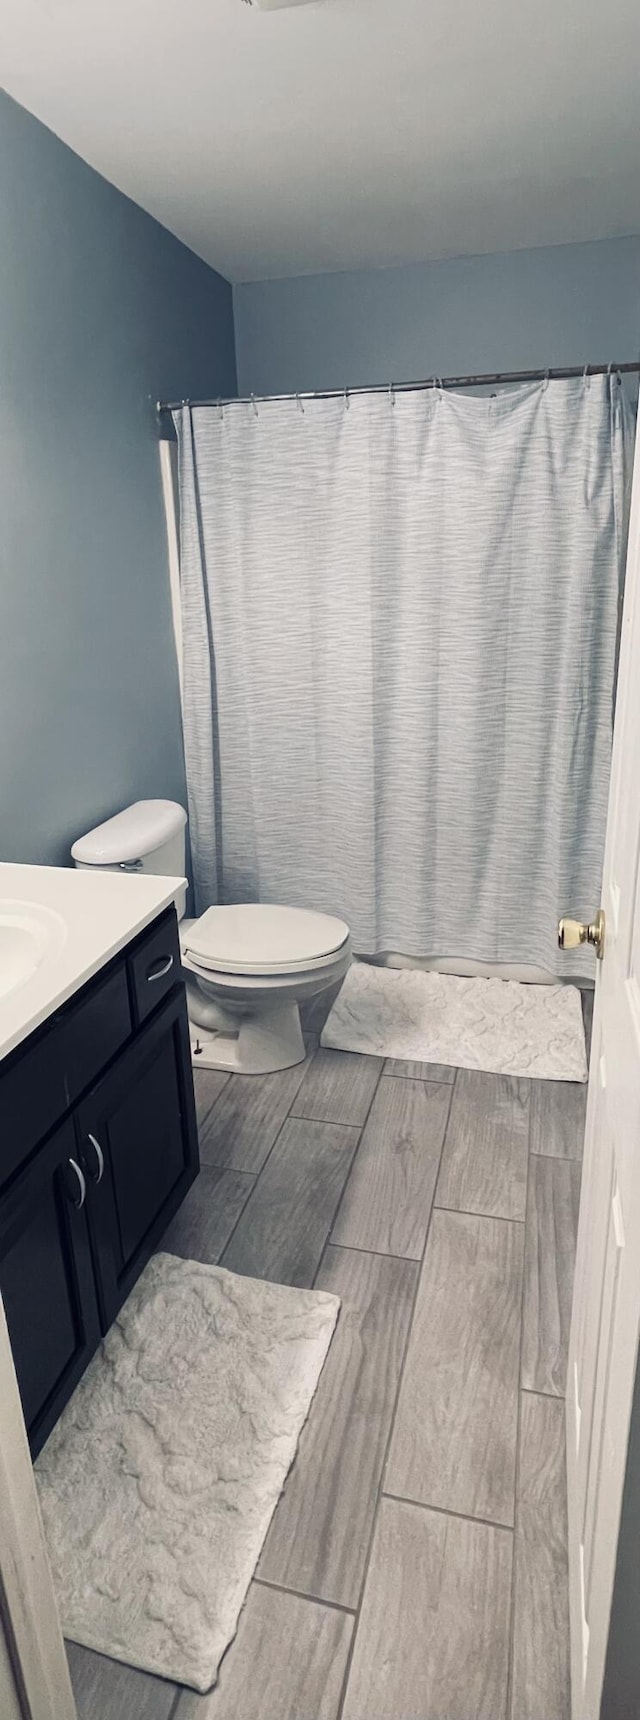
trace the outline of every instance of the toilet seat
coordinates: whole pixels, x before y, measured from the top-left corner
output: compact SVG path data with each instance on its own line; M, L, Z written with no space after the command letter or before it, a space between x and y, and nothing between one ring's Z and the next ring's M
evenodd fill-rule
M194 971L209 974L268 977L302 974L334 965L349 941L349 929L345 923L332 916L303 909L272 904L247 903L212 907L196 920L184 926L181 941L188 964Z
M196 1066L223 1069L242 1074L263 1074L294 1066L305 1058L305 1044L300 1021L300 1005L342 982L351 960L350 933L344 922L326 915L288 907L250 903L211 908L197 920L184 920L180 927L182 962L185 971L193 1061Z

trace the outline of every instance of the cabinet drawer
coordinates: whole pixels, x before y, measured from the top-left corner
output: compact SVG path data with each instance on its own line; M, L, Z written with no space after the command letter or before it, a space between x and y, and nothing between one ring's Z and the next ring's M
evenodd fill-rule
M0 1065L0 1114L2 1118L0 1141L0 1187L9 1180L46 1134L52 1129L67 1107L66 1088L61 1027L54 1022L48 1024L40 1038L31 1039L5 1064Z
M129 960L133 1003L137 1023L142 1023L181 979L181 966L178 928L175 910L171 909L150 931L141 942Z
M76 1007L66 1010L61 1026L63 1032L64 1060L69 1104L91 1084L130 1036L132 1029L126 966L124 960L107 977L99 976L92 988L83 993Z

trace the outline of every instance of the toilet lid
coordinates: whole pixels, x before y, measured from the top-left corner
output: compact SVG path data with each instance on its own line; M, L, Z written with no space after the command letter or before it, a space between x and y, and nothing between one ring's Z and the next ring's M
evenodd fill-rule
M188 930L184 940L186 952L200 966L230 973L261 974L288 973L314 965L342 949L349 936L349 927L340 919L317 912L286 906L251 903L211 907Z

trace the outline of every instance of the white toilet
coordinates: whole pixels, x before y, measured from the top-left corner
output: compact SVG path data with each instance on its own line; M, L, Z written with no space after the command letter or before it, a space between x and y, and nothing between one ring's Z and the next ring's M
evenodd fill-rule
M270 1072L297 1064L305 1055L298 1005L343 980L351 960L349 927L340 919L313 911L285 906L249 903L211 907L199 919L184 919L186 892L184 885L176 895L194 1065L252 1074ZM76 866L172 875L184 875L186 812L173 801L139 801L75 841L71 851Z

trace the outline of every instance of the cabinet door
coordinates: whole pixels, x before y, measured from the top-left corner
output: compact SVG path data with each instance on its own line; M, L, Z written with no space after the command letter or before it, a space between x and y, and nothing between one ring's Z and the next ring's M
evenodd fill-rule
M79 1164L72 1122L66 1122L36 1154L30 1165L3 1199L0 1208L0 1284L26 1424L33 1456L37 1454L99 1343L100 1331L86 1211L86 1180Z
M102 1328L107 1330L197 1173L199 1164L188 1027L184 994L181 988L127 1049L79 1107L77 1114L80 1161L87 1180L87 1202L95 1259Z

